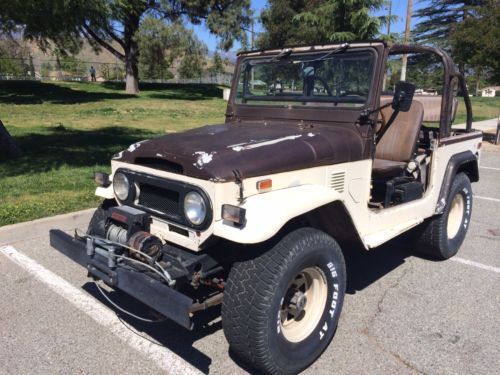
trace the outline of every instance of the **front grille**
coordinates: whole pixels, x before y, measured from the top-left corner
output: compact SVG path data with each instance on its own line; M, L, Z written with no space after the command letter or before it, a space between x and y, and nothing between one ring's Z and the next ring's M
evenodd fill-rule
M143 183L139 185L140 193L138 203L142 206L164 214L172 218L181 218L179 196L180 196L179 192L166 189Z
M120 172L126 175L131 183L138 187L137 194L131 194L130 198L122 203L144 211L152 215L174 222L179 225L194 228L198 230L205 230L210 224L213 218L213 214L211 202L204 190L196 186L181 182L124 169L118 169L115 173ZM191 191L199 193L203 198L207 207L207 213L205 221L199 225L194 225L185 218L183 205L184 197Z

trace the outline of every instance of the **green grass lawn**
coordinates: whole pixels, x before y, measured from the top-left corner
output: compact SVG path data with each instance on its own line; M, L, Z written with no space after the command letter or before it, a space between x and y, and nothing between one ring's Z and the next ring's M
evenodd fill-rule
M110 83L102 84L80 83L52 83L0 81L0 118L24 153L23 157L13 160L0 159L0 226L47 216L96 206L100 200L94 196L93 172L98 171L109 171L110 156L137 141L171 132L176 132L197 126L223 122L226 103L222 98L222 89L211 85L142 85L140 94L133 96L124 94L122 85Z
M122 84L62 83L51 83L0 81L0 118L24 152L24 156L14 160L0 159L0 226L47 216L96 206L100 200L94 196L93 172L98 171L109 171L110 156L137 141L171 132L177 132L197 126L223 122L226 102L222 100L222 89L209 85L142 85L140 94L136 96L125 95ZM496 117L500 106L500 98L472 98L474 110L474 121ZM465 122L465 111L462 104L458 109L456 123Z
M479 121L486 120L499 117L500 112L500 97L495 97L491 98L485 97L471 97L472 109L473 117L473 121ZM465 123L466 121L466 114L465 105L463 99L459 97L459 103L454 123L456 124Z

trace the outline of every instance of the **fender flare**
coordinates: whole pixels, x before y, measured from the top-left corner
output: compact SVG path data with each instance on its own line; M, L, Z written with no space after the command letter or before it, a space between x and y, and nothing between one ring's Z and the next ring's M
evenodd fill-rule
M215 222L213 235L235 242L245 244L253 244L262 242L271 238L288 222L292 219L321 206L337 200L341 200L340 194L333 189L328 188L316 185L302 185L300 186L277 190L266 193L254 195L246 199L241 207L246 209L246 224L242 227L236 227L222 220Z
M441 187L440 192L435 211L435 214L442 214L446 205L447 200L450 188L457 173L461 168L463 166L470 163L471 164L472 172L471 182L476 182L479 180L478 163L477 157L469 150L453 155L450 159L447 166Z

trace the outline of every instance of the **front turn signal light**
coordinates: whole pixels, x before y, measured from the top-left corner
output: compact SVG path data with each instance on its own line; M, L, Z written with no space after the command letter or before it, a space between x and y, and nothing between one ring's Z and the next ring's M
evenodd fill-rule
M267 180L262 180L257 182L257 189L259 192L263 192L268 191L272 189L272 179L265 179Z
M108 187L110 184L109 174L102 172L95 172L94 177L95 182L100 186L103 187Z
M226 204L222 206L222 215L221 215L224 220L234 223L237 226L243 226L245 223L246 210L245 209L240 207L227 204Z

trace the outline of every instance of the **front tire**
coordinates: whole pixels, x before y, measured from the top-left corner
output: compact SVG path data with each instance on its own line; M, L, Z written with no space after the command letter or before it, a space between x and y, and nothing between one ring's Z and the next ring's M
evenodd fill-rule
M344 259L340 248L335 240L323 232L310 228L302 228L290 233L268 251L256 258L248 261L235 263L230 272L225 289L222 310L222 323L225 335L233 352L247 363L266 373L279 374L294 374L308 367L326 348L334 335L342 308L345 291L346 275Z
M416 246L416 250L422 254L438 260L446 260L456 255L465 238L471 217L473 200L472 195L472 190L470 181L466 174L459 172L455 177L449 193L444 211L441 215L428 219L416 229L417 239Z
M105 226L108 215L107 212L110 207L116 206L116 201L111 199L103 201L99 207L95 210L91 219L87 230L87 234L106 238L106 231Z

